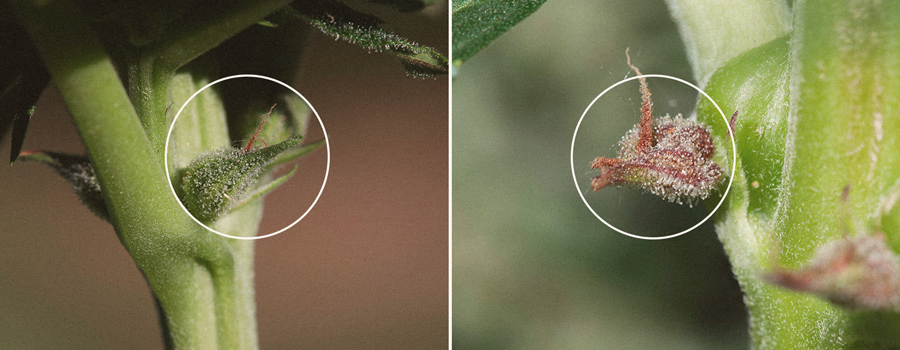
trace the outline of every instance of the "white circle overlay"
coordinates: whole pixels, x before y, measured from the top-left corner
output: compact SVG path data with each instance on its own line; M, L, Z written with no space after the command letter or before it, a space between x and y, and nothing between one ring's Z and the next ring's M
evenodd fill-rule
M224 237L241 240L254 240L272 237L289 229L301 221L313 208L320 198L326 185L330 168L330 146L326 130L321 118L315 109L304 96L292 87L282 81L266 76L251 74L239 74L218 79L208 84L191 95L181 107L172 122L167 135L164 154L164 161L167 181L170 189L181 207L194 221L206 229L214 233ZM176 193L170 177L168 162L169 141L177 120L180 114L187 105L199 94L206 89L218 83L229 80L239 78L252 78L268 80L279 84L288 89L301 98L307 105L316 117L322 129L325 140L327 157L325 175L322 185L318 193L310 207L295 221L287 226L277 231L265 235L248 237L234 236L220 232L204 224L191 214L178 197Z
M576 126L573 137L570 153L570 164L575 185L582 200L590 211L604 224L615 231L627 236L634 238L646 240L662 240L677 237L687 233L695 229L710 219L713 214L721 207L732 185L736 168L736 156L737 152L734 137L730 137L732 145L733 153L732 169L728 184L722 198L713 210L703 219L693 226L681 232L666 236L654 237L643 236L627 232L614 226L602 218L588 203L581 188L580 188L575 170L574 155L574 149L578 131L586 115L593 105L605 94L614 88L620 85L633 80L641 78L662 78L676 81L692 87L708 99L716 107L726 124L726 129L728 129L729 121L717 103L704 91L691 83L679 78L666 75L656 74L645 74L624 79L612 85L599 94L587 107L581 116Z

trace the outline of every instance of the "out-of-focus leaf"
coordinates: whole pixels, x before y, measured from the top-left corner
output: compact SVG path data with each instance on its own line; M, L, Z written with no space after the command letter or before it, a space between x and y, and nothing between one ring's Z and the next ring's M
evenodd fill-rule
M294 94L281 96L284 104L293 134L300 135L307 135L310 120L312 117L312 110L305 100Z
M666 0L672 18L678 26L678 31L684 43L685 53L693 71L694 80L698 86L703 87L715 71L733 58L744 52L782 36L789 35L791 28L791 10L788 0L753 0L731 1L709 0Z
M50 77L32 44L23 28L9 22L0 22L0 67L4 67L0 72L0 139L12 127L10 163L14 162L20 153L29 122L38 99L43 91L49 83Z
M546 0L454 0L452 4L453 32L453 40L452 49L454 66L458 66L484 48L499 36L508 31L514 26L537 10Z
M298 72L297 60L303 53L307 36L312 30L308 24L285 11L278 11L267 18L278 24L278 28L270 28L259 26L250 27L222 44L213 53L218 60L219 72L223 75L248 74L257 74L274 78L283 81L292 81L296 79ZM259 135L263 140L279 140L295 135L304 135L310 109L302 98L280 85L261 79L241 79L241 84L220 84L219 88L223 95L223 100L227 111L229 135L235 144L249 140L259 126L263 116L258 112L267 110L274 104L278 104ZM272 60L272 47L278 47L278 60Z
M96 176L92 165L88 157L83 155L75 155L52 152L40 151L31 151L29 152L22 152L19 158L24 161L34 161L43 163L51 167L60 175L72 185L74 191L85 205L95 214L104 220L109 221L109 217L106 204L103 198L99 182Z
M377 17L358 12L341 3L332 1L293 1L291 8L300 15L309 21L312 25L328 35L356 44L370 51L388 51L399 57L408 73L415 76L430 77L447 73L448 63L446 58L435 50L426 46L423 46L378 27L383 21Z

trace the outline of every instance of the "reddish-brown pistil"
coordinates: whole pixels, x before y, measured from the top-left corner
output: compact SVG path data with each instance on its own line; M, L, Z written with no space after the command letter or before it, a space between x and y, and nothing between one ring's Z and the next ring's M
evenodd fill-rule
M253 145L257 140L263 142L265 148L267 144L265 141L258 137L269 116L277 104L273 104L268 112L264 117L263 120L247 144L243 149L243 152L246 153L250 151Z
M639 77L640 89L642 96L641 118L639 124L626 134L620 143L619 158L610 158L598 157L591 162L592 169L601 169L601 174L593 178L591 184L594 192L610 185L628 185L645 189L670 201L681 203L684 198L690 204L694 198L706 198L719 183L723 173L722 169L711 159L714 153L714 146L709 132L704 124L677 116L673 118L667 115L654 121L652 114L652 101L646 78ZM638 76L642 75L639 69L633 65L626 49L629 65Z

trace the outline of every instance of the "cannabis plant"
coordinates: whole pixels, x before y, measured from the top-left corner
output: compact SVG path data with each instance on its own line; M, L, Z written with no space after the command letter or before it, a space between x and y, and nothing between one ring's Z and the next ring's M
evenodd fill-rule
M900 9L896 2L880 1L755 1L743 2L670 0L666 3L679 29L693 74L693 80L729 115L737 111L732 133L714 105L701 96L695 112L698 121L709 126L715 148L714 162L727 171L721 176L735 182L713 220L744 295L754 349L859 349L899 347L897 335L900 306L897 207L900 178L896 150L900 92L894 79L900 72ZM704 204L713 209L724 193L725 180ZM576 173L589 171L593 158L575 159ZM729 135L737 142L737 164L733 164ZM582 189L589 187L596 173L581 180ZM608 168L614 163L606 159L595 165ZM456 11L479 1L461 2ZM652 188L652 184L635 183L635 187ZM572 52L553 52L561 56Z
M447 61L437 50L417 44L382 28L382 19L355 8L373 5L332 1L279 1L208 3L193 1L177 3L63 1L5 1L1 4L2 74L0 80L0 132L11 132L11 162L34 161L45 163L69 181L88 209L114 226L116 234L145 277L156 299L167 349L257 349L253 284L253 242L262 214L262 197L296 173L275 169L321 147L327 140L306 140L312 107L288 87L273 81L292 82L297 73L297 61L311 28L370 50L394 54L410 76L429 77L446 73ZM37 99L51 82L60 93L83 142L87 155L70 154L49 150L21 151ZM414 11L423 9L431 1L377 1L388 11ZM222 77L253 73L270 79L232 79L203 89Z

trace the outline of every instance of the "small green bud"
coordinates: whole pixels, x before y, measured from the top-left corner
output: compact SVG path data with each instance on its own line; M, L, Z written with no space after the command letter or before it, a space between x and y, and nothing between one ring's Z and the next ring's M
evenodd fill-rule
M217 219L241 202L242 197L253 187L263 171L275 160L278 155L297 145L301 141L302 136L295 136L277 144L269 147L245 150L228 148L209 151L194 159L182 173L179 197L189 212L202 222L211 222Z

